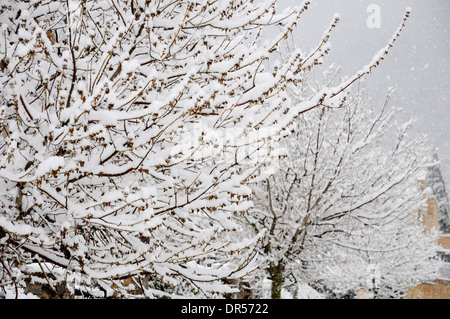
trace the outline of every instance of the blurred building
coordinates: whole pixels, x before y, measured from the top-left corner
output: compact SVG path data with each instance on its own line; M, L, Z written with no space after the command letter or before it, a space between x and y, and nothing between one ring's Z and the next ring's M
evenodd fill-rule
M426 230L439 229L439 236L437 240L440 247L437 253L443 262L435 280L421 284L408 290L406 299L450 299L450 235L448 231L449 227L449 219L448 215L449 209L449 205L444 183L438 165L429 169L426 180L427 182L422 181L424 187L429 187L432 193L427 200L427 210L423 216L423 220Z

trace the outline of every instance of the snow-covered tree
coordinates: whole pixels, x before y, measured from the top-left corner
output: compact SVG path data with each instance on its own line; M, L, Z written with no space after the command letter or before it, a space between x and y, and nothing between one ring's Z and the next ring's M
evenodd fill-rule
M441 170L441 166L438 159L437 153L434 154L434 159L437 164L433 166L428 169L426 179L426 183L430 188L435 199L437 203L439 211L439 229L441 233L450 234L450 203L448 197L444 180Z
M251 208L249 182L261 165L271 160L273 145L300 114L321 105L338 106L343 104L345 93L356 80L369 73L386 56L396 37L366 66L353 76L334 86L325 87L300 103L291 104L285 88L301 81L304 75L321 62L330 49L330 34L340 18L335 17L313 51L307 54L298 49L291 52L285 63L268 63L291 33L302 13L308 9L309 2L278 14L275 2L187 0L107 0L25 1L5 0L0 4L0 77L2 88L0 95L0 210L1 286L14 285L17 290L27 283L45 283L57 294L74 277L83 287L98 286L109 295L129 296L122 279L131 279L143 296L152 296L160 290L192 289L196 293L229 292L229 288L217 284L224 278L238 278L250 270L255 254L254 245L262 238L260 232L237 242L235 216ZM278 30L268 41L263 38L265 29ZM152 285L140 285L143 275Z
M282 144L287 150L287 156L281 160L279 171L255 186L255 210L245 216L247 227L257 233L264 229L270 230L259 248L262 256L260 271L254 274L254 278L268 278L272 281L271 298L280 298L282 289L307 284L317 287L324 287L340 294L364 288L376 297L398 297L408 288L432 277L439 265L435 258L437 233L424 232L420 219L425 203L424 194L419 185L418 178L430 164L430 150L427 146L425 138L412 138L407 135L413 121L402 124L397 122L398 109L389 107L390 92L380 112L371 108L370 102L362 88L344 108L331 110L326 108L316 109L301 115L291 136Z

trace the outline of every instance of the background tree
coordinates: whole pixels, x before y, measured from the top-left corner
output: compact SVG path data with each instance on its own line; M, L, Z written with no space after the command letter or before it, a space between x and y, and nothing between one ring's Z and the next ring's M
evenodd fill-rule
M305 284L333 288L335 292L342 293L363 287L371 290L376 297L398 297L409 287L432 277L438 265L435 259L437 233L424 233L420 221L420 214L425 206L424 196L417 179L431 163L430 150L424 138L410 138L407 133L413 121L402 124L396 122L400 109L388 107L392 92L388 94L385 104L380 111L372 110L364 90L360 90L344 108L331 110L326 108L316 109L301 115L291 136L282 144L287 151L286 157L281 160L278 172L259 183L254 192L255 210L246 215L247 227L257 233L264 229L269 230L260 247L262 257L262 273L256 274L256 278L270 278L272 298L280 298L283 288Z
M308 54L295 49L284 63L269 68L267 62L290 34L309 2L278 15L274 2L185 0L167 1L122 0L66 1L2 1L0 12L0 77L2 88L0 95L0 201L1 287L14 286L17 291L27 283L46 283L56 296L63 296L67 281L75 277L83 287L99 286L108 294L126 298L130 294L122 279L130 279L142 296L155 296L162 289L177 293L176 288L190 289L208 296L214 292L229 292L231 288L217 284L224 278L238 278L250 270L255 254L254 247L262 234L236 242L236 224L231 217L249 210L251 190L246 184L263 163L271 160L271 149L298 115L322 104L340 106L350 85L372 70L386 55L395 38L371 63L353 76L335 86L325 88L298 104L291 104L285 88L298 82L328 53L330 34L339 19L335 17L315 50ZM263 41L264 30L275 25L280 31L268 41ZM141 283L146 277L153 284L147 287Z
M435 198L438 206L439 212L439 231L445 234L450 234L450 202L449 202L445 184L442 174L441 170L441 166L436 152L435 151L433 158L437 165L428 168L426 179L428 187L430 187Z

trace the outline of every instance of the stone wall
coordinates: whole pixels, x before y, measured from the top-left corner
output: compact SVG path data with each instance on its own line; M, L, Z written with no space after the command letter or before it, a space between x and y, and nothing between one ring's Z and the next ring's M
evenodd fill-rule
M413 288L408 289L408 295L407 299L450 299L450 285L449 281L439 280L433 283L425 283L420 285Z

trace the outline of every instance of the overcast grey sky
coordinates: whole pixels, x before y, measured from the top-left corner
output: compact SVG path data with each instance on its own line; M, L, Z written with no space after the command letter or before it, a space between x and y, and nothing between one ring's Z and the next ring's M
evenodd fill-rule
M407 7L412 8L412 14L403 33L386 59L366 80L371 96L375 102L383 100L390 86L398 86L396 105L403 107L405 116L416 118L415 133L423 133L428 135L431 144L439 148L438 153L448 192L450 187L450 129L449 125L450 115L450 0L311 0L310 8L303 17L295 34L295 42L306 50L316 44L335 14L339 13L341 20L337 29L333 32L332 45L332 52L326 61L333 61L341 64L345 75L350 75L370 62L375 53L386 45L401 22ZM379 7L380 27L369 28L367 21L376 11L367 11L373 3ZM279 8L302 4L303 0L279 0Z

